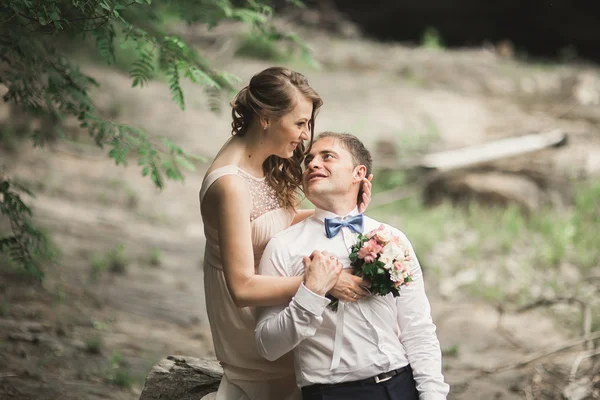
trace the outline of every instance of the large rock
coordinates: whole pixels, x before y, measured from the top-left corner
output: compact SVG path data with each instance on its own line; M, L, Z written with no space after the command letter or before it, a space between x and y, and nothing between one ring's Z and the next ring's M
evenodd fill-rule
M223 371L217 360L211 359L201 359L185 356L172 355L162 360L152 368L146 380L145 385L139 400L200 400L206 395L217 391L223 372Z

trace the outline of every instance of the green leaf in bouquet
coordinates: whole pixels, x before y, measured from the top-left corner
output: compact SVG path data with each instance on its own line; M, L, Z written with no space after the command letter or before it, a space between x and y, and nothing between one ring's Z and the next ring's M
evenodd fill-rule
M331 302L327 307L331 309L333 312L337 312L339 304L339 299L329 294L327 294L326 297L327 298L332 301Z
M376 268L375 264L371 263L364 265L363 270L365 275L373 275Z

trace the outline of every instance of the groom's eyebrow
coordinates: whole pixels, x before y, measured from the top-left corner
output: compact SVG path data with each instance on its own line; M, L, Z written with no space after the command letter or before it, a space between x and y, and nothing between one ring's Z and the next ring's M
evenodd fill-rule
M319 155L323 156L329 154L331 154L335 156L335 157L339 157L339 154L335 151L331 149L326 149L318 152ZM305 158L304 161L304 166L307 167L310 162L315 157L314 155L309 153Z
M319 154L323 156L330 154L336 157L340 156L339 155L337 152L331 149L326 149L319 152Z

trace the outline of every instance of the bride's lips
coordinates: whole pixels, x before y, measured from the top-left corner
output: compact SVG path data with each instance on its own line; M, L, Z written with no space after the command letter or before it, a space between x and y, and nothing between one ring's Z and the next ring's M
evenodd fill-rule
M294 150L296 149L299 144L299 142L291 142L291 144Z

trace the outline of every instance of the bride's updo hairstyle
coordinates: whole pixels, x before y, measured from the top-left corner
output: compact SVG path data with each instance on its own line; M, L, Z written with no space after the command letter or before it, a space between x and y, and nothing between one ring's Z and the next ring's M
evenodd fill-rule
M310 87L305 76L288 68L280 67L271 67L253 76L248 85L241 90L230 103L232 108L232 135L243 136L246 132L254 118L280 118L294 109L296 105L296 99L299 93L313 103L311 118L308 124L310 132L310 140L307 149L303 142L298 145L291 158L286 159L273 155L265 160L263 168L267 181L275 190L283 207L297 206L298 200L298 191L302 183L302 162L306 152L312 145L314 134L315 118L323 102L319 95Z

